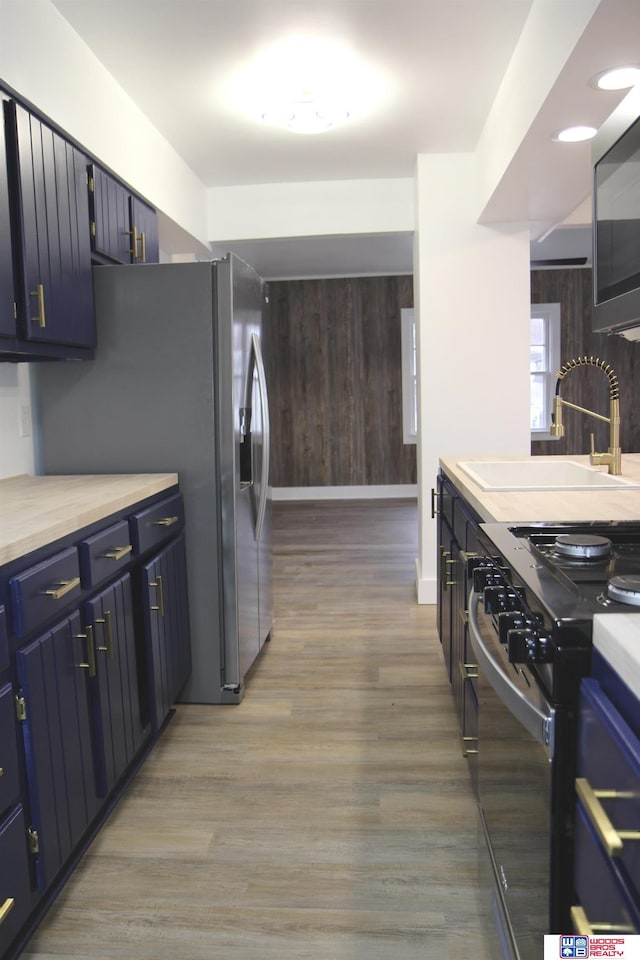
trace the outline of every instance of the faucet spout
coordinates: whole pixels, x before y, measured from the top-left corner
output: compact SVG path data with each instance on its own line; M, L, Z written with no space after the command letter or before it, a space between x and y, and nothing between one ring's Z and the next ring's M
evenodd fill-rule
M622 473L621 462L619 393L619 383L613 368L606 362L598 358L584 356L566 362L557 374L556 389L553 404L552 422L550 428L551 437L564 437L564 426L562 418L563 407L568 407L592 417L609 423L609 447L606 453L595 452L593 434L591 438L590 462L594 465L607 465L609 474L618 475ZM603 370L609 380L609 417L564 400L560 394L560 383L572 369L586 365L593 366Z

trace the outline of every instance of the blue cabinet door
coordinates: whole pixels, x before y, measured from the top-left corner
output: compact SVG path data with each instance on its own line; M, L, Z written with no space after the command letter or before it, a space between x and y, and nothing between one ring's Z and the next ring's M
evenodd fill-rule
M95 164L89 167L89 202L91 225L91 246L97 260L126 264L159 262L159 249L157 219L156 211L130 192L126 186Z
M85 605L86 630L93 636L96 665L95 676L90 679L94 728L94 737L98 792L103 798L111 791L136 755L144 740L144 733L141 719L131 581L128 573Z
M116 263L127 264L132 263L132 241L129 206L130 192L126 187L99 167L93 164L89 171L89 192L91 227L91 243L93 252Z
M14 696L13 687L8 683L0 686L0 772L0 819L10 807L18 802L20 792L18 768L18 756L15 719Z
M32 903L31 887L29 873L29 857L27 845L27 833L22 806L17 806L0 824L0 956L4 956L27 919Z
M25 702L24 718L21 722L26 761L26 770L29 790L30 826L37 834L35 863L38 886L44 889L73 850L97 809L87 681L88 663L85 632L82 628L79 613L74 614L16 653L16 663L20 692Z
M159 245L157 219L156 211L133 194L130 198L130 219L133 239L135 240L135 251L132 255L132 263L153 263L159 261Z
M188 610L185 541L183 535L170 544L149 563L143 567L143 596L147 642L147 670L150 686L149 690L152 728L155 733L161 727L191 672L191 653Z
M3 227L0 231L0 337L15 336L16 332L16 317L14 311L15 294L14 289L13 259L12 236L9 227L10 220L9 189L5 132L3 118L0 116L0 223Z
M12 134L7 141L7 148L15 151L13 166L18 179L15 188L18 199L16 216L21 250L22 289L19 307L21 315L21 336L28 341L90 348L96 343L93 310L86 159L74 146L23 107L11 102L6 105L7 128Z

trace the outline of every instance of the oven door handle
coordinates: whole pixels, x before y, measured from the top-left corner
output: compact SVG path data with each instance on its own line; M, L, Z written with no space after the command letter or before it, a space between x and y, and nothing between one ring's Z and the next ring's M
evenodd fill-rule
M476 661L497 695L531 735L546 748L551 760L554 752L555 709L549 705L549 711L544 711L536 704L529 700L507 675L492 656L482 638L478 617L478 609L479 597L472 588L469 597L469 616L470 638Z

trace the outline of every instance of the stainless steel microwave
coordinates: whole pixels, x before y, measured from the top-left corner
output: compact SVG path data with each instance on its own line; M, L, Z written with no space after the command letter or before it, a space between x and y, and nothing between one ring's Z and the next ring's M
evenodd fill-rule
M602 126L592 143L593 187L593 331L618 334L634 340L640 339L640 87L634 87Z

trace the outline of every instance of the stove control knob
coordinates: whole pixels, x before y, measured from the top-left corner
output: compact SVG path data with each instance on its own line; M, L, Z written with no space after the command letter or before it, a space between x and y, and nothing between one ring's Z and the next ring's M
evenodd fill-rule
M548 638L537 634L534 630L527 628L522 629L518 628L507 631L508 656L509 661L516 664L539 663L548 663L553 659L551 646Z
M507 637L508 653L509 661L513 663L524 663L535 662L536 641L537 641L535 632L529 628L517 628L508 631Z
M496 582L496 572L495 568L489 565L474 567L472 572L473 576L473 583L474 591L478 594L482 594L486 587Z
M498 614L498 627L500 643L504 645L508 644L508 634L512 631L525 628L526 624L526 620L522 613L514 611L506 611Z
M503 585L497 586L486 586L483 592L484 605L486 613L500 615L505 612L518 610L519 606L519 598L516 592L512 589Z
M499 586L486 586L483 591L483 601L486 614L496 614L505 609L504 604L504 589Z

